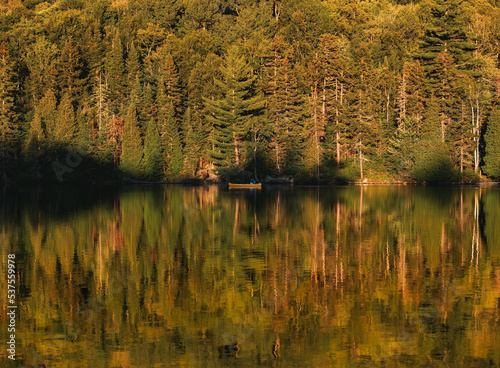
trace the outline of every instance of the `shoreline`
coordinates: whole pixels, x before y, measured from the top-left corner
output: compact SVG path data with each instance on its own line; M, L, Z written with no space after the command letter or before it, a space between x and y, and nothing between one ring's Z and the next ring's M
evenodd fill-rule
M59 183L55 182L16 182L0 183L0 187L17 187L21 186L34 187L45 187L50 186L59 187L101 187L132 186L163 185L167 185L190 186L194 187L203 186L226 186L229 184L220 182L196 180L172 181L174 182L163 181L153 182L155 181L135 180L126 179L124 180L93 182L84 183L68 182ZM496 181L464 182L421 183L414 182L392 181L360 181L317 183L298 182L294 183L279 183L262 181L263 186L277 187L312 186L316 187L343 186L424 186L431 187L454 186L470 186L493 187L500 186L500 182Z

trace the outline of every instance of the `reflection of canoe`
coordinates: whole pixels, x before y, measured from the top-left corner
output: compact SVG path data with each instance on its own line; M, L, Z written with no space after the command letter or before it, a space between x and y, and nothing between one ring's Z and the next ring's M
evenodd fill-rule
M229 189L244 188L250 188L257 189L261 189L261 183L253 184L241 184L229 183Z

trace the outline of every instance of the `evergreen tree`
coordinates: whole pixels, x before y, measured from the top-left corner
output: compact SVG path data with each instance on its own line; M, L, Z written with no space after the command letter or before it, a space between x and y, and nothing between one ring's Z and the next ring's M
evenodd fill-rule
M159 68L158 80L159 88L159 99L158 103L162 106L166 106L170 103L174 108L175 112L175 116L179 121L182 105L182 97L180 87L179 76L173 60L171 56L168 53Z
M183 152L185 173L191 176L195 176L198 168L202 165L201 161L204 156L203 149L204 134L203 125L203 117L195 111L193 114L192 109L193 108L189 107L186 110L183 121L183 125L185 133L185 143Z
M156 180L160 178L162 171L162 164L163 164L161 148L160 138L158 130L157 123L152 117L147 124L146 134L144 144L144 170L146 177L150 180Z
M415 178L418 182L424 182L435 183L448 182L456 179L453 164L449 156L449 149L447 145L442 142L439 130L421 141L416 156L413 171Z
M83 66L81 56L78 47L70 36L67 41L66 41L62 50L58 66L59 66L58 70L59 86L65 94L67 92L72 102L73 101L80 97L83 91L83 86L85 82Z
M66 92L63 96L57 110L57 112L54 133L54 138L57 143L61 143L63 144L70 145L74 143L73 138L75 134L76 130L76 125L74 109L71 100L69 92Z
M158 108L159 131L163 150L163 155L164 169L169 179L176 180L180 177L182 170L182 143L180 133L179 115L182 101L179 84L179 77L172 58L167 53L166 60L159 66L159 80L156 101Z
M462 0L435 0L429 3L430 22L427 25L423 39L421 42L419 52L414 56L418 59L422 60L423 64L428 71L432 69L433 65L439 54L444 52L450 55L456 68L477 77L481 74L477 72L478 61L473 53L477 48L471 35L468 29L464 27L466 19L466 9L462 4Z
M4 43L0 44L0 160L3 162L8 155L13 155L15 152L17 133L17 129L14 123L17 117L14 100L16 87L15 86L15 81L16 75L13 66L13 62L10 60L9 53Z
M45 139L45 135L43 131L42 124L42 120L38 109L35 107L35 112L28 131L28 135L25 142L24 151L27 156L38 156L42 153L43 146Z
M484 164L485 162L484 171L485 173L494 177L499 178L500 176L500 107L497 105L495 105L492 110L489 116L487 130L485 135L486 153L484 157Z
M306 150L305 155L306 165L319 181L320 174L319 170L324 151L328 150L333 151L338 164L340 160L344 133L343 114L345 113L344 98L347 67L338 49L338 39L330 35L326 34L321 37L308 68L308 78L310 93L307 100L307 119L305 124L304 137L306 141ZM323 141L328 142L330 147L325 147Z
M263 106L263 101L260 95L255 94L254 85L256 77L252 75L250 67L245 60L239 53L236 47L231 47L226 56L225 64L221 69L223 81L215 81L225 97L218 100L205 99L205 104L210 113L207 117L208 121L212 124L214 129L213 140L214 149L211 153L215 165L219 167L242 167L242 142L249 130L248 122L250 117L259 113Z
M313 67L310 73L311 78L310 93L307 100L307 118L305 122L304 137L306 143L305 160L306 168L310 170L310 173L314 173L318 181L320 180L320 166L323 155L322 142L326 134L325 130L327 122L327 95L330 91L326 87L326 79L319 74L317 67Z
M377 101L378 89L373 66L369 55L363 54L357 56L357 61L354 66L350 71L349 79L350 85L347 97L350 107L349 112L349 123L346 128L348 136L350 137L350 151L352 156L357 156L361 178L364 179L364 163L368 160L367 156L374 155L376 146L380 137L380 121L378 118Z
M157 117L158 113L156 104L154 99L153 90L151 84L147 83L144 88L143 94L142 109L140 115L142 121L149 121L153 117Z
M404 126L409 119L413 120L414 130L418 136L421 132L421 123L423 118L425 101L423 84L425 78L423 69L418 61L406 61L403 65L397 89L396 103L398 112L397 122L400 129L404 129Z
M120 109L123 103L121 99L125 93L125 88L127 84L127 80L125 72L124 53L121 39L119 29L117 29L114 37L111 43L111 47L106 56L106 63L105 61L109 90L110 100L116 113ZM135 75L132 76L135 83Z
M141 128L145 125L150 120L146 120L140 119L143 117L142 112L145 108L144 103L145 101L143 95L143 89L140 78L140 73L136 73L135 81L130 92L129 99L135 106L136 110L138 113L137 117L139 126L142 132L146 130Z
M196 160L198 168L211 166L210 152L213 148L212 139L213 128L211 123L204 117L209 113L207 108L205 107L204 98L215 100L222 98L222 91L216 86L215 81L222 79L219 71L222 63L222 59L214 54L209 54L203 61L199 61L191 71L189 77L186 88L187 99L186 103L187 107L190 111L188 115L187 110L184 117L189 116L189 122L196 128L192 131L198 131L200 135L200 140L198 140L200 156L192 159ZM193 148L188 146L192 137L188 137L188 125L185 118L183 129L185 133L184 140L184 146L189 150ZM185 157L189 160L191 158Z
M29 46L25 58L30 77L26 81L26 94L31 97L33 105L36 106L45 94L48 88L56 88L55 84L57 80L56 59L59 52L58 48L44 37L37 38L36 42Z
M460 98L462 95L457 82L458 80L457 72L454 67L451 55L446 52L442 52L436 57L433 67L428 74L429 76L430 90L436 98L439 106L441 137L443 141L446 139L446 135L448 128L452 123L452 119L457 118L459 114L460 106Z
M317 61L320 72L320 76L319 85L321 89L321 111L322 119L326 119L326 125L325 130L327 135L325 141L331 144L330 150L333 151L337 164L341 163L342 153L346 144L346 129L347 107L345 102L347 82L347 77L349 73L348 63L345 57L339 48L340 40L332 35L326 34L321 37L316 54Z
M322 163L340 166L346 171L363 167L364 175L385 175L388 165L399 173L414 170L430 140L438 138L449 150L450 161L464 172L469 168L478 171L484 156L484 123L498 91L499 7L491 1L471 2L448 0L377 2L262 0L229 1L207 0L197 3L190 0L160 1L63 1L56 7L32 0L4 6L0 42L8 42L10 56L3 65L0 83L3 104L1 108L0 144L2 160L11 164L29 156L17 156L20 147L51 159L55 149L92 145L94 160L119 166L123 125L129 104L135 106L137 128L145 142L151 118L157 122L164 177L176 180L186 174L195 175L206 169L231 166L257 175L257 168L276 173L306 173L321 178ZM261 117L262 102L258 95L264 92L265 118Z
M266 110L268 121L273 124L272 153L271 153L277 172L281 173L283 169L286 165L285 161L292 147L292 142L293 138L297 133L296 128L300 118L301 104L302 102L297 89L297 81L289 58L293 55L291 47L278 38L275 38L269 51L269 60L266 65Z
M132 42L129 49L126 61L127 83L127 87L128 91L132 91L137 77L139 77L139 80L142 80L142 69L140 63L139 54L134 42Z
M122 134L122 150L120 158L120 170L127 176L135 178L141 177L143 152L142 142L138 125L136 109L135 105L131 102L126 116Z
M168 179L175 180L181 177L183 163L182 150L182 145L179 132L178 122L175 115L175 109L172 102L168 102L166 106L161 107L159 115L159 126L161 141L161 145L163 149L163 157L164 169L167 175Z
M55 95L52 89L48 89L43 97L40 101L36 108L41 120L42 128L49 143L54 143L55 141L57 113L57 100Z

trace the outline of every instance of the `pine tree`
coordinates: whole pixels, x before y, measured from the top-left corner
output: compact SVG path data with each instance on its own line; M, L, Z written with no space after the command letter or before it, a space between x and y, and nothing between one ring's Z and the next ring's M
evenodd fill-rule
M415 178L418 182L428 182L433 183L448 182L454 179L455 176L453 164L449 156L449 150L447 145L442 142L439 130L428 136L419 143L419 150L417 150L413 171Z
M180 88L179 75L171 55L167 54L159 69L158 79L159 99L158 103L162 106L168 105L169 103L173 105L176 119L179 120L181 116L182 101L182 97Z
M419 52L414 56L421 60L427 71L431 70L438 55L444 52L450 55L457 69L473 76L480 76L477 72L477 68L479 61L475 59L473 53L477 48L469 31L465 26L466 17L465 8L462 4L462 0L434 0L431 4L429 11L430 13L430 21L425 30L425 34L421 43Z
M377 90L377 84L371 59L369 55L364 54L360 54L355 65L350 71L349 79L350 85L347 97L350 106L349 113L349 123L346 128L347 134L350 139L350 152L352 156L356 156L359 163L360 175L362 180L364 177L364 163L368 160L367 156L376 154L374 147L380 138L380 129L377 106L377 96L380 91Z
M127 176L136 178L141 176L143 151L142 142L138 125L136 109L135 105L131 103L128 109L122 133L122 149L119 169Z
M148 121L152 118L157 118L158 116L157 106L154 99L153 90L151 84L148 83L143 87L143 91L141 105L141 111L139 112L139 116L141 121Z
M273 159L277 172L281 173L286 164L286 159L292 147L293 138L299 132L295 131L301 116L302 102L298 93L296 77L294 73L290 59L292 52L292 48L280 39L275 37L269 51L269 60L266 65L266 91L267 119L273 125L272 152Z
M166 106L162 106L159 112L159 131L161 139L161 146L163 149L163 158L164 168L168 178L172 180L176 180L181 177L183 163L182 150L182 145L179 133L179 129L178 122L175 115L175 109L172 102L168 102Z
M209 54L203 61L197 62L195 67L191 71L186 88L187 101L186 102L187 108L190 109L189 120L195 129L192 131L198 131L200 135L200 139L198 142L200 155L196 159L198 168L204 168L213 166L209 153L213 150L212 139L213 128L211 123L204 117L209 113L204 103L204 98L215 100L222 98L221 90L215 85L215 81L221 79L221 75L219 71L222 63L222 59L214 54ZM191 137L188 137L188 124L184 123L183 128L184 134L184 147L191 151L189 144ZM186 109L185 117L188 115ZM186 157L189 161L191 158Z
M320 166L323 156L322 142L326 134L325 130L327 123L328 114L327 110L327 96L330 92L326 87L327 80L321 75L316 66L313 66L310 71L311 80L310 83L310 94L307 100L307 118L305 122L304 137L306 142L305 161L305 165L316 177L319 183L320 177ZM330 101L330 96L328 96L328 101Z
M423 69L418 61L406 61L403 65L397 90L396 104L398 112L397 123L402 130L409 120L414 121L412 126L415 133L420 136L422 120L424 113L425 96L423 87L425 75Z
M57 113L54 132L54 138L57 143L61 143L67 145L73 144L73 138L75 134L76 130L76 125L74 109L71 100L70 93L66 92L63 96L59 105L57 109Z
M57 100L54 92L52 89L48 89L45 94L36 107L36 109L39 114L41 120L42 128L45 132L45 136L50 144L55 143L55 137L57 114Z
M346 65L338 49L338 41L335 37L326 34L320 37L320 42L314 53L312 60L309 64L308 73L308 79L310 91L307 101L307 117L304 132L307 147L305 152L306 166L320 180L320 165L325 150L329 148L322 141L328 141L330 148L334 147L335 157L338 163L340 162L343 131L343 116L345 108L344 103Z
M134 42L132 40L128 53L126 61L127 83L127 87L128 91L132 91L137 77L139 77L139 80L142 80L142 70L139 57L139 54Z
M126 82L127 80L125 73L124 53L119 30L117 29L111 44L111 48L107 53L105 62L107 74L107 78L109 87L109 97L114 111L116 112L121 108L122 104L121 98L125 93ZM135 83L135 74L133 77Z
M179 81L179 77L172 58L168 54L166 59L160 67L159 72L158 92L156 98L156 104L158 107L158 120L159 130L163 152L164 170L170 180L176 180L181 176L182 168L182 143L180 135L180 131L179 114L182 100L180 92Z
M162 173L162 166L163 162L162 158L160 138L158 130L157 123L152 117L147 124L146 134L144 144L144 170L146 177L150 180L155 180L159 179Z
M15 110L15 103L14 99L15 93L15 81L16 75L13 69L13 63L9 57L9 53L4 43L0 44L0 160L4 160L9 155L14 153L17 133L15 124L14 123L17 117Z
M492 110L489 116L487 130L485 136L486 149L486 153L484 157L484 162L485 164L484 169L485 173L493 177L500 178L500 107L497 105L495 105Z
M66 42L62 50L58 66L59 66L58 70L59 86L65 94L67 92L72 102L73 101L80 96L83 90L83 85L85 82L83 66L81 56L77 46L71 37Z
M25 59L27 68L28 68L30 77L26 81L26 92L28 96L30 96L34 105L38 104L40 100L45 94L48 88L55 88L54 84L57 80L57 72L55 66L56 57L59 52L57 46L48 41L46 37L42 36L37 38L35 43L29 46Z
M149 120L142 120L143 115L142 112L145 108L144 103L144 96L143 98L144 93L140 78L140 73L136 73L135 81L133 85L129 95L129 99L134 105L136 109L138 122L141 132L146 130L141 128L146 125Z
M35 108L34 116L30 124L27 137L25 142L24 151L28 157L32 155L37 156L41 154L43 147L45 139L45 135L43 131L42 124L42 120L39 111L39 109Z
M321 91L321 109L322 119L326 119L327 124L325 128L327 135L325 141L330 142L332 147L337 164L341 163L342 153L346 144L346 127L347 109L345 97L346 97L347 79L349 72L348 64L346 59L339 49L339 39L328 34L321 37L317 52L318 65L321 71L319 84Z
M241 168L243 158L242 151L242 142L249 130L248 122L250 117L259 113L263 106L262 97L254 93L254 85L256 77L252 75L250 67L245 60L239 53L236 47L231 47L226 56L225 65L220 69L224 80L216 82L224 97L218 100L205 99L205 104L210 113L206 118L213 126L214 131L213 138L214 149L211 153L215 165L219 167L234 167Z
M193 114L191 106L186 109L183 121L183 125L185 133L185 143L183 152L184 162L184 166L186 174L193 177L196 175L197 168L201 166L201 162L204 155L203 152L203 143L204 139L203 124L202 125L203 118L195 111Z
M460 111L460 98L462 95L457 82L459 77L453 64L453 60L450 54L443 52L436 57L433 67L428 73L428 77L430 89L436 98L439 104L441 135L443 141L447 138L446 134L449 126L452 124L452 119L458 118Z

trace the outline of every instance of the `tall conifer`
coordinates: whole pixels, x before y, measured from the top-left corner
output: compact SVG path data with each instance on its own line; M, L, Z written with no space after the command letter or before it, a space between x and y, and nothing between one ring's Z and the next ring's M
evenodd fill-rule
M106 60L105 64L107 73L107 78L109 87L110 99L115 112L119 110L123 103L121 99L125 92L124 88L127 84L127 80L125 72L124 52L119 30L117 29L111 43L111 47L106 56ZM135 83L135 75L131 77Z
M487 129L485 136L486 149L486 153L484 159L485 164L484 169L485 173L494 177L500 178L500 107L497 105L493 107L489 117Z
M69 91L64 94L58 107L57 112L54 133L54 138L57 143L61 143L67 145L73 144L73 138L75 134L76 130L76 125L74 109L72 104L70 95Z
M297 133L296 128L299 121L302 101L298 93L296 76L293 69L293 65L290 58L292 57L292 48L281 39L275 38L268 53L268 61L265 66L266 74L266 107L268 121L273 125L272 151L271 155L273 159L277 172L281 173L286 164L286 158L292 148L292 140Z
M10 59L7 47L2 43L0 46L0 157L1 161L9 154L13 154L15 149L15 141L17 137L17 130L14 122L17 117L15 110L14 98L15 90L15 78L16 76L13 67L13 63Z
M255 77L245 59L239 55L237 47L230 47L224 65L221 69L223 79L215 81L223 93L224 98L216 100L205 99L205 104L210 112L206 119L213 125L213 142L214 148L211 154L216 166L221 167L241 167L243 157L242 150L242 142L249 129L248 123L251 116L259 113L263 106L263 100L261 96L256 94L254 89Z
M160 138L158 130L157 123L153 117L147 123L145 140L144 143L144 170L146 177L150 180L155 180L159 179L162 173L162 165L163 161L162 158Z
M142 164L143 151L142 142L138 125L136 109L134 103L131 103L128 109L122 133L122 151L120 159L120 170L127 176L136 178L141 176Z

